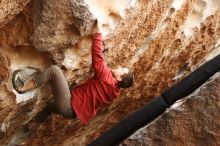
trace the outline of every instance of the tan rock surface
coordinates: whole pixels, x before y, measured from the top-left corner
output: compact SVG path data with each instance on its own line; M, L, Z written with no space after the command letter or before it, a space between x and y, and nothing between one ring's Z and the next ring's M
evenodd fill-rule
M30 1L31 0L1 0L0 3L0 27L4 26L6 24L11 20L17 16L24 8Z
M220 53L219 52L220 36L220 4L218 0L166 0L162 1L158 0L149 1L125 0L115 1L87 0L82 1L74 0L32 0L25 8L23 2L10 6L9 12L1 11L3 18L0 18L0 28L0 58L2 63L0 67L1 72L0 75L0 103L1 113L0 126L1 128L0 143L4 145L8 144L15 145L23 144L24 145L86 145L122 119L145 104L153 98L161 93L165 88L170 87L205 61ZM43 69L52 64L59 65L63 70L67 79L69 84L74 81L78 84L88 77L92 74L90 51L92 38L88 35L92 34L94 21L97 20L103 23L105 56L107 64L111 67L118 65L128 66L134 70L136 83L131 89L122 90L121 96L114 101L110 106L103 107L94 119L87 125L82 125L78 120L68 120L58 115L54 115L50 116L46 123L40 124L33 122L33 117L44 107L46 103L51 97L49 86L45 85L40 91L39 95L36 98L31 95L19 95L12 89L11 80L11 74L15 69L27 66L37 67ZM5 0L0 3L0 7L9 8L6 4L14 2ZM29 126L30 130L21 128L25 125ZM22 12L15 17L18 12ZM10 19L6 18L9 14Z
M192 94L184 99L177 102L168 110L163 114L155 120L146 126L142 128L136 132L121 144L120 146L159 146L163 145L170 146L203 146L207 145L212 146L216 146L220 145L220 98L220 73L218 73L214 76L206 83Z

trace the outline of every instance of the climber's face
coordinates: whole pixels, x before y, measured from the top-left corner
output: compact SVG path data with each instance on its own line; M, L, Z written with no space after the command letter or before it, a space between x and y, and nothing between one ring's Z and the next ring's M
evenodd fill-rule
M113 69L112 70L113 76L119 81L123 80L122 79L122 76L125 74L129 73L129 69L124 67L118 66L117 68Z

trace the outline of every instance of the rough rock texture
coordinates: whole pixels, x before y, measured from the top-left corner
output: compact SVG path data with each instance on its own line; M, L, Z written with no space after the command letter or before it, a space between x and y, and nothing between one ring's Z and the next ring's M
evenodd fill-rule
M0 71L0 116L0 144L5 145L69 145L84 146L93 140L122 119L145 104L164 90L177 82L204 62L219 54L220 48L220 0L214 0L138 0L113 0L110 2L106 0L42 0L18 1L2 0L0 3L0 18L0 58L1 62ZM81 124L79 120L68 120L59 115L52 114L45 123L41 124L34 122L33 118L46 104L52 97L48 84L39 89L39 94L36 96L32 94L19 95L12 89L11 78L12 72L16 69L27 66L39 67L42 70L52 64L60 65L70 85L73 81L78 84L88 77L92 74L90 51L93 31L96 18L103 26L104 44L105 50L104 52L107 64L111 67L118 65L127 66L134 70L136 84L132 88L123 90L121 96L114 101L111 105L103 107L94 119L87 125ZM180 111L183 115L185 111Z
M22 11L26 5L31 1L29 0L1 0L0 3L0 27L4 26L6 24Z
M220 97L220 73L217 73L206 83L192 94L185 99L179 101L175 103L172 107L159 117L155 120L146 126L142 128L136 132L119 146L159 146L163 145L170 146L203 146L207 145L212 146L216 146L220 145Z
M38 0L34 0L34 12L33 17L34 17L33 21L34 31L32 35L32 40L33 44L38 50L50 52L56 62L62 63L58 61L63 61L64 57L64 52L67 48L76 44L79 40L80 36L87 34L92 31L92 25L94 27L95 19L89 10L87 5L83 1L79 0L44 0L40 1Z

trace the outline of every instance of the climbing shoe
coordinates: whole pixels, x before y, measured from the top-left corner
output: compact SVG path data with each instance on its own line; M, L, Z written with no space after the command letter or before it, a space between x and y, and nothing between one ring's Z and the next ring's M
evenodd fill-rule
M21 78L19 74L20 70L17 70L13 72L12 82L13 86L14 89L20 94L24 93L24 92L19 90L19 88L24 86L24 84L25 80Z
M48 103L47 104L43 109L43 110L38 113L35 118L35 121L39 123L41 123L45 122L52 113L58 114L59 113L57 109L54 101L51 102L51 101Z
M12 75L12 83L13 87L19 94L23 94L27 92L28 91L20 91L19 88L24 86L24 83L28 80L32 79L34 76L35 75L38 73L40 73L40 69L31 67L26 67L24 68L15 70Z

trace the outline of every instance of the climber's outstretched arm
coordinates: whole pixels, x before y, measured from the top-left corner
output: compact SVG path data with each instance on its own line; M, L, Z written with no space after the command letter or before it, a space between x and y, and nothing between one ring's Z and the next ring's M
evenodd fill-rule
M106 64L104 59L103 48L102 39L102 35L101 30L102 32L101 26L102 25L98 23L97 26L98 27L97 32L94 37L92 45L92 65L94 69L95 73L95 76L96 78L102 80L100 79L105 79L105 76L108 75L109 69Z

